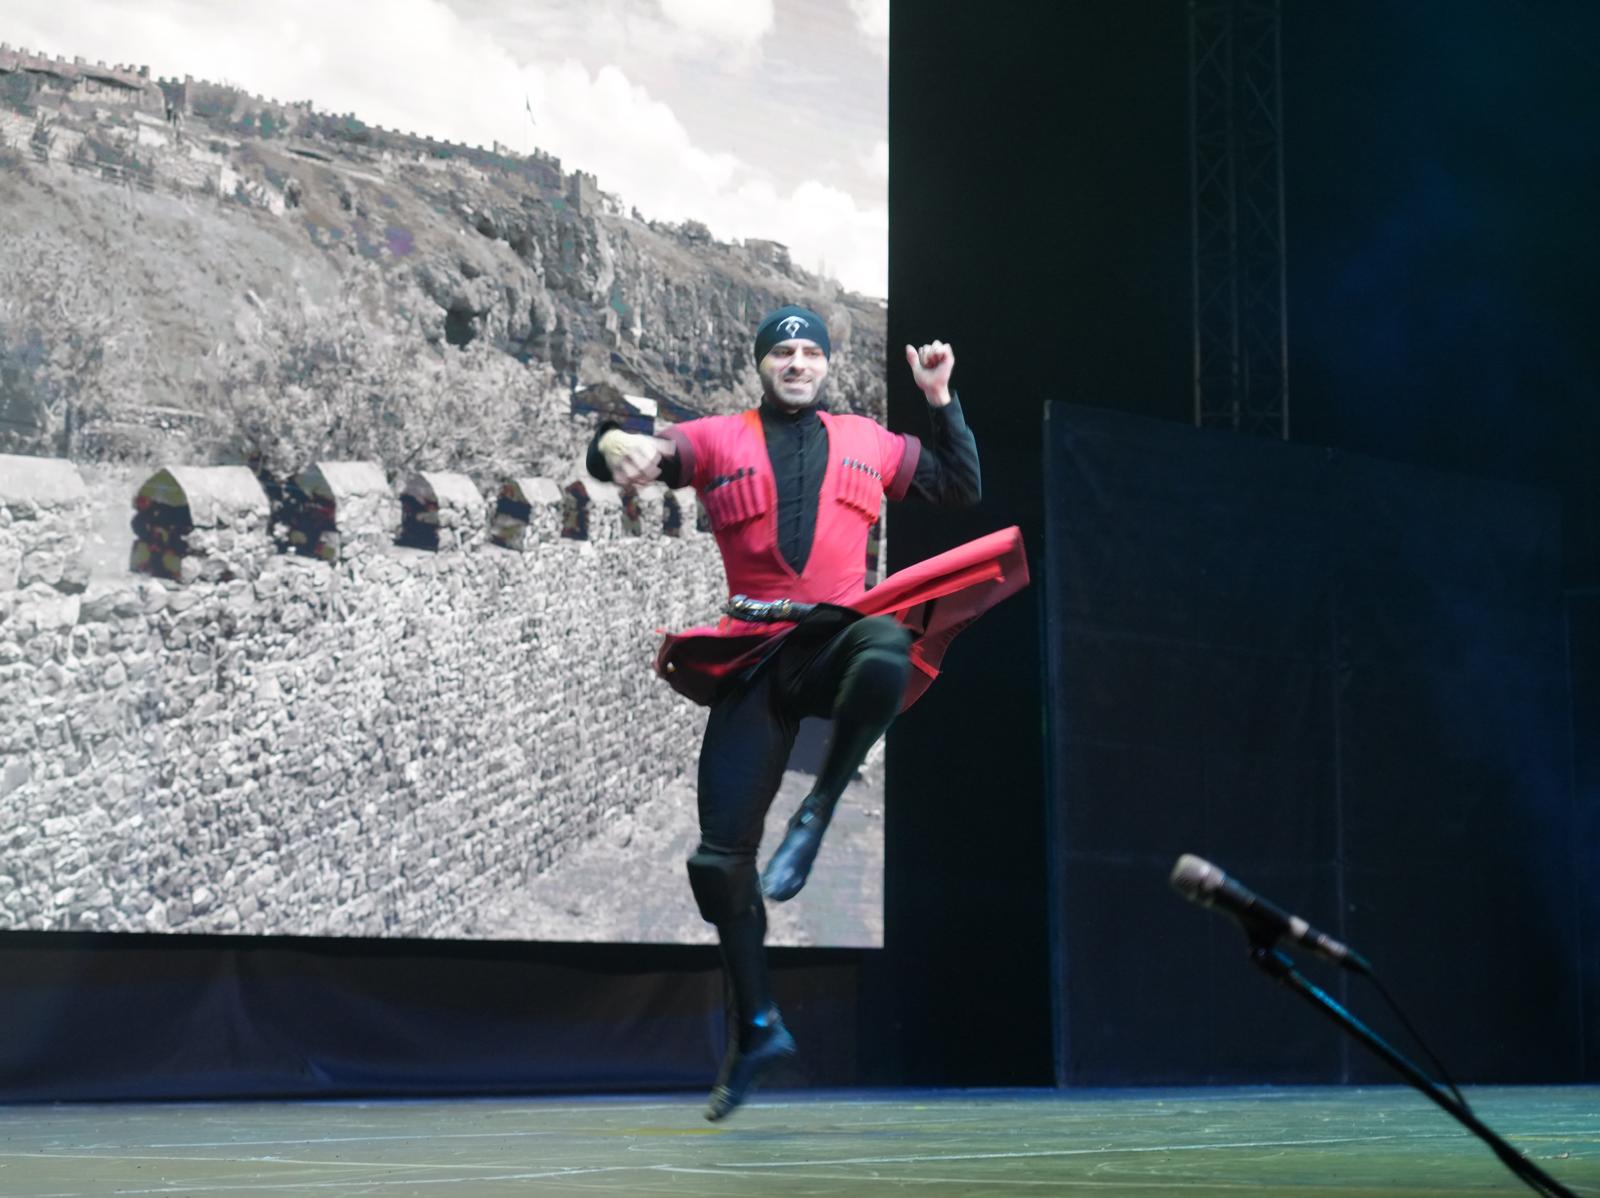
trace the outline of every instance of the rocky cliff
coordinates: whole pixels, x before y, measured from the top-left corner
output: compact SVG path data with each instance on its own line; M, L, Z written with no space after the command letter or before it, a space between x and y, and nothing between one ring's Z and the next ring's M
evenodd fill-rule
M667 401L672 413L732 410L750 401L757 386L748 348L757 317L782 302L806 302L828 316L835 346L832 403L878 416L884 412L885 308L794 266L777 243L719 244L700 225L664 226L624 213L591 176L565 172L557 160L434 142L222 88L130 82L119 105L52 85L22 86L0 66L0 215L0 450L114 460L248 461L281 472L319 456L371 457L409 467L536 471L570 458L582 436L569 415L572 388L598 382Z

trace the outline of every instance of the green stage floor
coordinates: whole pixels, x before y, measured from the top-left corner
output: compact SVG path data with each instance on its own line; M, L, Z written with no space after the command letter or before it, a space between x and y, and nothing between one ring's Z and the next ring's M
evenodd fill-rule
M455 1195L927 1195L1262 1196L1513 1195L1529 1193L1480 1145L1423 1098L1403 1089L1294 1088L1068 1092L854 1092L842 1095L768 1094L721 1126L704 1123L697 1098L477 1100L0 1107L0 1197L73 1198L106 1195L367 1195L385 1198ZM1467 1093L1481 1117L1576 1193L1600 1195L1600 1088L1478 1088Z

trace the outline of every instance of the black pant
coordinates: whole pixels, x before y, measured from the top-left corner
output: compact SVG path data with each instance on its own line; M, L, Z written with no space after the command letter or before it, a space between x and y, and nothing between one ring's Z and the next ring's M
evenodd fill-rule
M875 740L897 712L908 666L909 633L889 617L866 617L839 629L799 626L748 681L736 682L713 706L704 737L698 772L698 808L703 849L755 859L768 809L778 789L803 717L847 718L876 727ZM854 772L860 761L831 762L825 758L819 780L833 770ZM830 746L829 757L840 748L837 737Z
M712 707L699 764L699 812L702 841L688 863L689 878L703 917L716 926L738 1025L741 1051L764 1022L772 1006L763 946L767 922L755 864L766 814L779 786L802 717L832 717L835 726L811 796L832 807L863 757L898 712L908 671L910 635L891 618L861 617L836 607L813 613L785 638L779 649L748 677L735 680Z

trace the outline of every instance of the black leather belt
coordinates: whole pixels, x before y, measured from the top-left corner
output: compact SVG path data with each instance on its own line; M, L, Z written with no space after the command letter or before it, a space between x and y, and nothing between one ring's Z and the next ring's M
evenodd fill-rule
M812 612L816 605L798 602L787 599L758 600L742 595L734 595L725 605L723 610L728 616L741 621L755 623L796 622Z

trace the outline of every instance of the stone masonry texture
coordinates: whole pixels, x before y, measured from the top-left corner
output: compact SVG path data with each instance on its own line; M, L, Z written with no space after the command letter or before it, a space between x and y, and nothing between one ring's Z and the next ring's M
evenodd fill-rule
M613 488L585 481L596 512L585 541L560 536L562 480L520 480L529 529L508 548L482 536L444 540L437 551L398 546L399 502L351 488L352 510L334 512L340 550L320 557L264 550L261 508L226 480L233 502L197 502L179 576L88 577L77 562L91 517L76 467L60 460L0 456L0 926L29 929L428 937L521 936L525 929L484 924L493 911L601 825L625 815L692 770L705 718L650 671L658 630L712 621L726 593L714 541L687 519L676 537L661 534L662 497L643 502L640 534L627 533ZM197 492L218 480L170 468L162 496L187 479ZM445 511L473 507L453 480L437 488ZM492 514L502 480L476 480ZM345 482L353 472L342 465L323 473Z

